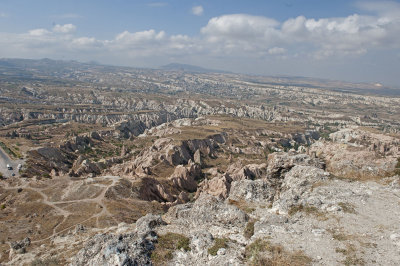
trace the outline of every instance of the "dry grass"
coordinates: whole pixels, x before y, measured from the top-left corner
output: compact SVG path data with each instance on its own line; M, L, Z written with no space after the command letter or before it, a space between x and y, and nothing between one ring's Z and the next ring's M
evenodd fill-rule
M312 259L306 255L301 251L289 252L285 250L282 246L278 245L274 245L267 241L258 239L246 247L245 254L246 259L249 265L284 266L294 265L298 266L307 265L311 265Z
M171 233L170 232L164 235L160 235L155 246L155 249L151 255L152 262L156 265L166 265L168 261L173 258L173 254L175 250L179 250L190 251L191 249L189 246L190 242L189 238L181 234Z
M305 206L301 204L299 205L295 205L290 208L288 212L289 215L292 216L299 212L303 212L307 214L308 215L312 215L321 220L327 220L326 213L321 211L317 208L313 206L309 206L307 205Z
M339 202L338 205L339 206L341 207L342 211L346 213L350 213L354 214L356 213L354 205L350 204L351 203Z
M345 257L345 258L342 262L343 264L347 266L356 265L364 265L365 263L365 261L357 256L355 247L352 245L347 243L346 248L340 249L342 248L337 248L336 251L338 253L342 253Z
M244 237L245 235L246 239L250 239L254 234L254 227L256 220L251 219L251 221L250 219L246 225L244 232Z
M237 207L243 211L248 214L253 212L255 209L254 207L247 202L243 200L239 201L234 200L230 199L229 198L228 203Z
M217 255L218 250L222 248L227 248L228 246L227 244L229 240L226 238L216 238L215 241L214 245L208 249L208 254L212 255L213 256Z
M49 258L47 259L42 260L40 259L35 259L35 260L31 262L31 266L56 266L60 265L60 261L56 258Z

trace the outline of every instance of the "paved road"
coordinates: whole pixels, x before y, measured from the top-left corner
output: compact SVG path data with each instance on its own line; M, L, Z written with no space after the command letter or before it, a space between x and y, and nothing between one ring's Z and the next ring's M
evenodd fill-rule
M22 163L22 160L12 160L0 147L0 172L6 177L10 177L12 174L13 173L18 176L18 172L17 167L19 163ZM7 168L7 164L10 164L13 168L13 170L8 170Z

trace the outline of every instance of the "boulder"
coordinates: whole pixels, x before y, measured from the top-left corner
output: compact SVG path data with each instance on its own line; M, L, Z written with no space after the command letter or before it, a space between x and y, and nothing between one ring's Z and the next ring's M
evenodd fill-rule
M263 179L255 180L250 180L240 180L232 182L229 197L230 200L239 201L253 202L258 203L263 203L272 202L274 198L277 191L275 187L267 180L261 180Z
M311 166L322 169L326 166L323 161L317 158L313 158L306 154L288 153L280 152L278 153L273 153L268 156L268 162L267 173L269 177L276 178L282 178L284 174L292 168L297 165L307 166Z

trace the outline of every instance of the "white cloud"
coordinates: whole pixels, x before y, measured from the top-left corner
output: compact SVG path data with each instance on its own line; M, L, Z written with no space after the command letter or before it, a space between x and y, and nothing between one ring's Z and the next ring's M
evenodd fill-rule
M196 15L197 16L201 16L203 14L204 10L202 6L200 5L198 6L196 6L192 7L192 14Z
M8 17L8 14L1 12L0 13L0 18L4 18Z
M76 26L72 24L68 24L60 25L58 24L53 27L53 32L60 33L71 33L75 31L76 30Z
M76 38L72 40L72 44L79 46L91 46L97 44L99 44L99 41L92 37L91 38L87 37L79 37L81 38Z
M41 37L39 36L44 36L50 34L51 34L51 32L45 29L41 28L42 29L34 29L29 31L29 35L34 36Z
M196 37L191 37L179 34L170 36L165 32L152 29L136 32L125 31L118 34L114 39L106 40L99 40L93 37L83 36L75 36L76 26L72 24L56 25L50 30L41 28L31 30L26 34L16 34L12 36L25 36L21 38L15 38L15 42L22 46L30 47L29 38L34 38L35 42L46 46L46 42L52 45L58 44L61 50L65 47L73 49L87 48L91 46L109 53L116 53L129 50L131 56L144 55L154 55L186 53L199 53L212 56L236 56L263 57L271 55L299 56L299 55L315 57L320 59L332 56L341 55L345 56L366 54L371 49L400 49L400 20L394 15L398 10L400 14L400 5L391 5L387 4L378 7L372 6L378 10L376 15L372 14L367 15L355 14L345 17L313 19L300 16L280 22L267 17L244 14L232 14L211 18L205 26L200 29L200 35ZM370 11L371 5L364 6Z
M336 55L357 55L366 53L369 49L380 48L400 48L400 17L392 14L400 14L400 5L392 5L387 5L393 8L387 11L381 6L378 15L366 15L354 14L346 17L326 18L316 19L299 16L295 18L290 18L280 23L270 18L243 14L224 15L210 19L207 25L200 30L207 42L213 45L215 51L228 54L247 53L256 55L271 54L270 49L274 47L280 47L293 54L301 52L320 58ZM397 11L393 10L395 6Z
M347 59L368 56L373 49L378 55L380 51L388 51L393 53L393 58L398 59L400 44L400 15L400 6L386 3L378 7L363 4L363 8L368 9L368 14L359 13L343 17L321 18L317 19L303 16L294 17L280 22L268 17L243 14L230 14L211 18L201 29L197 36L189 36L181 34L169 35L166 31L151 29L136 32L124 31L116 34L114 38L106 39L99 39L88 36L78 36L75 24L56 25L51 29L34 29L25 33L17 34L0 33L0 57L36 56L57 58L61 54L68 58L68 54L77 58L102 61L116 64L142 61L148 64L164 60L189 58L191 62L211 60L223 62L236 62L230 65L246 65L251 68L254 62L269 62L273 60L285 60L285 62L295 62L299 65L305 62L328 62L340 58ZM296 65L292 63L288 67Z

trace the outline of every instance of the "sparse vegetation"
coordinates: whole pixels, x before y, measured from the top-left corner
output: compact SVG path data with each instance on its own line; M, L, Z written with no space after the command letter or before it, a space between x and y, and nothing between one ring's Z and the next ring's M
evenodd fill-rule
M361 266L365 264L365 261L357 256L355 247L352 245L347 243L346 248L337 248L336 251L338 253L342 253L345 257L344 261L343 259L343 264L347 266L357 265L361 265Z
M244 236L248 239L250 239L254 234L254 225L256 221L252 219L248 221L245 228L244 232Z
M44 178L51 178L50 174L48 173L43 173L42 176Z
M230 199L229 199L228 203L237 207L246 213L251 213L256 209L253 207L248 205L250 204L245 201L238 201Z
M59 260L55 258L48 258L43 260L41 259L35 259L35 260L31 262L31 266L57 266L61 264Z
M173 233L167 233L167 234L159 236L153 252L151 256L152 262L156 265L162 265L167 261L173 259L173 252L176 250L180 250L189 251L191 250L190 245L189 247L190 242L189 238L181 234Z
M288 212L289 215L292 216L299 212L303 212L309 215L312 215L322 220L326 220L327 218L325 213L321 211L317 208L313 206L309 206L307 205L305 206L301 204L297 205L295 205L290 208Z
M290 252L285 251L283 247L279 245L274 245L267 241L260 239L258 239L246 247L245 254L246 259L249 265L272 265L276 266L281 265L299 265L297 266L306 265L311 265L312 259L303 253L302 251Z
M0 141L0 147L9 155L14 158L21 157L19 156L11 149L3 142Z
M343 202L339 202L338 205L339 206L341 207L342 211L346 213L350 213L355 214L356 212L354 206L352 204Z
M394 174L396 175L400 175L400 156L397 160L397 163L395 167Z
M213 246L208 249L208 252L209 254L214 256L217 255L218 250L222 248L227 248L228 246L227 244L229 240L226 238L215 238L215 242Z

